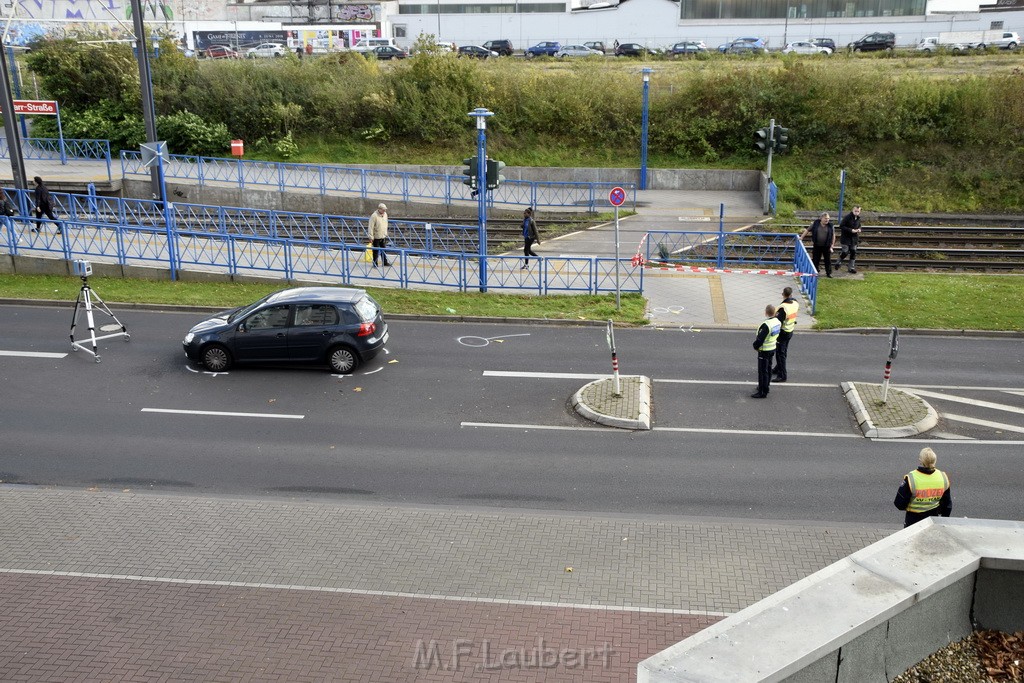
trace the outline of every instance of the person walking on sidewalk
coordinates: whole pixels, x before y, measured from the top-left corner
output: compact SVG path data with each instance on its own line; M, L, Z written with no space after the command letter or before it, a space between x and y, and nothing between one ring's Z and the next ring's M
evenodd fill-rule
M849 273L853 274L857 272L855 266L858 242L861 231L861 221L860 217L861 209L860 205L855 205L849 214L842 219L839 226L840 230L840 237L841 251L835 267L838 271L845 259L849 256Z
M369 235L371 242L373 267L378 267L378 260L381 260L385 268L390 266L385 250L388 236L388 219L387 208L384 203L380 203L374 213L370 215L369 224Z
M780 382L787 382L787 369L788 346L795 329L799 308L799 302L792 297L793 289L787 286L782 290L783 300L779 306L776 316L780 322L781 328L778 337L775 355L775 366L773 372L773 381Z
M834 228L830 220L830 215L826 211L799 235L801 240L809 233L812 238L812 262L817 272L821 271L821 261L824 256L826 276L832 279L832 253L834 249L835 237Z
M759 325L753 347L758 353L758 389L751 397L760 399L768 396L770 386L772 365L778 338L781 328L781 323L776 316L777 310L774 305L769 304L765 310L766 319Z
M540 244L539 236L532 208L528 207L524 211L524 216L522 226L522 233L524 240L524 261L521 269L527 268L529 264L529 258L533 255L539 262L540 258L531 248L534 243Z
M35 207L34 212L37 220L41 220L44 215L50 219L57 228L56 233L60 235L62 231L61 226L54 214L50 192L40 176L36 176L33 178L35 185L33 194ZM36 227L32 228L33 233L41 229L42 223L39 222Z
M949 517L952 510L951 488L948 475L935 467L937 459L935 452L929 447L924 447L919 454L919 467L905 475L894 500L895 508L906 511L904 527L907 527L931 516Z

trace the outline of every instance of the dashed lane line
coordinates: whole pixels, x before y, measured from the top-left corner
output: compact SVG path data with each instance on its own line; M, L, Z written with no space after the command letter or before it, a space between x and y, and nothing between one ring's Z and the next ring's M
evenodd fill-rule
M139 412L193 415L204 416L269 418L276 419L304 419L305 415L289 414L257 413L232 412L190 410L149 408L142 408Z
M57 359L66 357L68 353L40 352L16 351L10 351L0 350L0 356L13 357L47 358L52 358Z

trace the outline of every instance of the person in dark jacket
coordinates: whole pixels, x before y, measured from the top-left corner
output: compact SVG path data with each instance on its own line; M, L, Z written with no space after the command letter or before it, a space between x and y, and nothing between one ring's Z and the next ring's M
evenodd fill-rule
M41 177L35 176L33 179L35 184L34 193L34 201L35 207L34 212L37 220L41 220L44 215L50 219L57 228L57 234L62 233L61 226L53 212L52 202L49 190L44 183ZM31 231L35 232L39 230L42 224L41 222Z
M831 255L834 249L835 237L834 228L830 220L830 215L826 212L821 214L819 218L814 221L811 226L803 231L800 236L801 241L808 233L812 238L812 261L816 271L820 271L822 257L824 257L826 276L831 279L832 262Z
M860 206L854 206L850 213L843 218L839 224L841 251L835 266L836 270L840 268L844 260L849 256L849 273L853 274L857 272L855 266L858 242L861 231Z
M529 258L533 255L539 262L540 258L532 249L534 243L540 243L538 230L533 216L533 212L532 208L528 207L524 211L524 216L522 226L522 233L524 240L524 262L520 269L528 268L529 262Z
M928 517L935 516L949 517L952 510L951 488L948 475L935 467L937 458L933 449L926 447L919 452L919 468L905 475L893 503L897 509L906 511L904 527L907 527Z

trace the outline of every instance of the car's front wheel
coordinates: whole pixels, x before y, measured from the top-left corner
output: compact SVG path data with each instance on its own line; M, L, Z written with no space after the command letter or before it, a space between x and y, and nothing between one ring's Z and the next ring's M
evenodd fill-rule
M206 369L212 372L221 372L230 368L232 361L230 353L226 348L218 344L213 344L204 349L201 356L201 362Z
M359 359L355 352L349 347L339 345L330 350L328 356L328 361L332 371L338 374L347 374L353 371L358 365Z

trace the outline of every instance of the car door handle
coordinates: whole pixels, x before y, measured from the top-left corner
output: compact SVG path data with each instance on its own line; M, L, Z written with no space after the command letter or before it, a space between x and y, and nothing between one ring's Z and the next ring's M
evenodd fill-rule
M283 338L287 336L286 333L282 332L280 332L275 335L279 338Z

